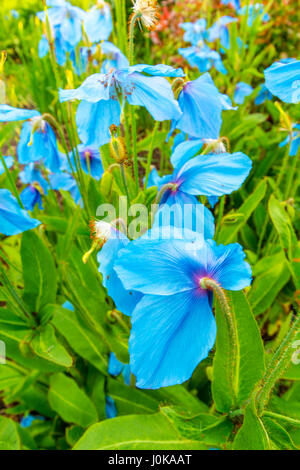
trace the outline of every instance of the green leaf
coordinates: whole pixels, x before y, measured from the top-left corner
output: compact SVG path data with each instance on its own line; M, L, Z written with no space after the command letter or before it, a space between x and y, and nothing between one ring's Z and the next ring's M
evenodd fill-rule
M80 389L74 380L61 373L52 376L50 380L50 386L48 396L49 402L51 406L62 418L65 422L76 424L83 427L86 427L98 421L97 412L95 406L85 393Z
M56 305L57 306L52 306L53 314L52 323L67 341L75 352L88 361L102 373L107 374L107 368L108 362L107 358L108 350L101 340L101 336L91 330L82 320L77 313Z
M225 318L218 303L216 307L217 335L216 352L213 364L213 379L212 388L215 404L218 411L223 412L227 412L234 406L241 407L249 397L256 384L262 377L265 368L264 349L259 330L248 302L243 292L227 292L228 299L235 321L237 340L237 351L233 353L232 346L232 340L229 336ZM236 353L236 370L233 372L231 368L231 355Z
M108 380L108 395L115 401L118 413L118 416L132 414L142 414L154 412L157 412L159 408L159 402L150 397L146 392L133 388L132 388L113 379Z
M185 439L179 433L171 424L169 420L161 413L149 415L131 415L112 419L96 424L89 428L83 436L77 443L74 448L76 450L173 450L184 450L203 449L206 447L195 439Z
M247 408L245 413L243 425L238 432L234 441L233 446L234 450L271 450L271 443L262 421L256 414L255 409L251 403Z
M27 231L22 235L21 252L22 264L23 268L24 286L24 292L23 299L33 312L39 313L40 309L49 303L55 303L57 286L56 281L56 270L53 258L48 249L39 237L32 231Z
M255 276L255 280L252 285L248 298L253 310L254 315L258 315L266 311L272 304L275 300L278 294L288 281L291 275L284 254L281 252L261 259L256 265L253 274Z
M271 195L268 206L269 213L274 226L279 236L280 241L283 249L287 254L289 260L292 260L292 255L294 247L296 247L297 243L297 239L288 214L285 210L283 205L276 199L274 195Z
M30 343L30 345L34 352L40 357L54 363L67 368L72 366L73 362L72 358L61 344L57 340L53 326L49 324L41 327L37 332Z
M264 197L266 192L267 186L266 181L262 181L257 187L253 193L251 194L237 211L239 216L235 223L228 223L228 224L224 221L223 225L218 238L218 242L221 243L227 244L235 241L237 234L246 223L249 218ZM228 214L228 215L234 217L236 213Z
M17 429L16 423L10 419L0 416L0 450L20 450L20 440L19 435Z

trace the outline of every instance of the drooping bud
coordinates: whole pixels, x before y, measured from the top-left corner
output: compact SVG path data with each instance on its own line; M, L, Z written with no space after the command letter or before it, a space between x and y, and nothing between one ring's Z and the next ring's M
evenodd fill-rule
M128 158L125 143L123 138L121 137L117 137L116 135L117 129L114 125L110 127L111 136L110 149L110 151L111 155L118 164L123 164L127 162Z

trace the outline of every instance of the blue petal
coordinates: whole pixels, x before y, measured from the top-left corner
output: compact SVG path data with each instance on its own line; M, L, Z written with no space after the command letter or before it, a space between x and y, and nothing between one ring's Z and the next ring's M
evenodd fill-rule
M137 64L139 65L130 66L128 72L129 74L138 72L141 73L146 73L152 76L169 77L184 77L185 75L182 69L176 69L170 66L163 64L159 64L152 66L153 65L141 64Z
M35 163L29 163L24 169L24 170L19 173L19 177L23 184L31 184L37 183L42 189L45 194L47 194L48 193L49 185L47 181L42 175L41 171L36 168L34 164Z
M27 212L20 207L16 199L8 190L4 189L0 189L0 233L8 236L12 235L16 235L25 231L30 230L36 227L42 223L35 219L31 218Z
M95 103L101 100L109 100L109 81L106 76L106 75L98 73L90 76L83 82L79 88L71 90L67 90L59 89L59 97L61 102L77 99L78 100L85 100L90 102Z
M126 289L131 289L139 291L145 294L168 295L186 291L194 287L194 279L192 274L199 264L194 259L188 256L184 250L188 243L184 240L148 240L143 238L133 241L124 249L120 251L118 260L117 258L114 268Z
M237 243L231 244L226 246L222 245L217 246L216 241L208 240L208 265L207 276L217 281L224 289L236 291L243 289L251 284L252 276L251 267L245 260L245 254L241 246Z
M107 289L109 296L113 299L117 309L126 315L130 315L141 297L141 294L138 293L131 289L126 289L118 277L114 269L114 263L121 249L128 245L129 241L125 236L118 232L119 236L110 238L104 245L97 257L99 264L100 262L99 270L103 277L103 284Z
M189 135L200 138L213 139L217 139L220 133L222 122L221 113L223 109L223 104L221 95L210 77L209 73L205 73L195 81L186 84L179 96L179 104L183 114L181 118L176 122L176 127Z
M114 353L111 353L109 359L108 373L113 376L118 376L122 373L124 366L124 364L118 360Z
M84 28L91 43L107 40L112 32L113 27L110 8L108 4L104 4L103 8L96 6L87 12L84 21Z
M39 57L41 58L45 57L48 53L50 49L49 43L46 37L46 36L43 35L39 43L38 49L39 51Z
M177 145L174 151L171 156L171 162L174 168L177 169L181 168L185 163L198 153L201 149L203 145L203 139L195 139L191 140L185 141Z
M286 59L275 63L267 69L265 71L265 79L267 87L272 94L278 97L283 101L289 103L298 103L300 100L300 61L295 59Z
M216 333L216 326L207 295L198 295L194 290L173 295L163 296L146 295L139 303L132 315L132 329L129 344L131 370L137 379L137 387L154 389L183 383L190 378L197 365L206 358L215 343Z
M111 397L107 396L106 399L106 407L105 405L106 415L107 419L111 419L116 417L117 415L117 411L116 406L114 401Z
M41 195L39 191L33 186L29 186L23 190L20 195L20 198L25 209L29 211L33 211L34 208L37 203L41 211L43 208Z
M17 121L26 120L35 117L40 116L39 112L35 110L31 110L15 108L8 105L2 104L0 104L0 122L6 122Z
M253 89L249 84L242 82L241 82L237 84L236 87L234 94L234 101L238 104L243 104L246 97L252 94L253 90Z
M3 158L7 168L9 168L8 169L12 167L14 163L14 161L13 157L9 156L4 156ZM4 173L5 171L5 169L1 160L0 161L0 175Z
M137 73L130 73L122 82L122 87L128 100L129 104L133 105L144 106L149 112L155 120L160 121L175 119L177 119L182 115L178 103L174 98L172 87L166 79L158 77L150 77Z
M92 103L85 101L83 101L79 104L76 115L76 123L79 137L84 144L99 147L111 141L111 136L109 128L112 124L119 126L120 122L121 108L119 101L111 100L106 101L102 100L97 103Z
M182 182L180 185L180 191L193 195L220 196L227 194L239 189L249 174L252 167L252 162L247 156L240 152L232 154L225 153L221 154L213 154L202 156L198 156L188 161L177 175L177 180Z

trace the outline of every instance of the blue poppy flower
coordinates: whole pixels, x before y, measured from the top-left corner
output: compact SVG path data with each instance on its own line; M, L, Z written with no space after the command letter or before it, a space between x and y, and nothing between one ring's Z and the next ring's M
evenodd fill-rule
M137 387L155 389L182 383L190 378L197 365L206 358L215 343L216 325L212 309L212 293L200 287L201 278L210 278L218 282L224 290L239 290L249 285L251 281L251 268L244 260L245 256L241 246L237 243L226 246L217 244L211 240L196 239L192 242L184 240L146 240L141 238L132 242L121 251L115 265L115 269L126 289L134 289L144 294L132 315L132 328L129 342L130 364L132 372L137 378Z
M289 103L296 103L300 102L300 61L292 58L284 59L275 63L265 70L265 78L266 86L271 93L279 98L283 101Z
M265 84L262 84L260 87L259 91L255 99L255 104L258 105L262 104L263 103L267 100L272 100L273 96L267 88Z
M105 406L106 418L109 419L115 418L117 415L117 411L116 406L114 401L111 397L107 396L106 397L106 404Z
M300 145L300 124L294 124L293 126L294 132L292 132L292 135L288 135L284 141L280 143L279 147L283 147L289 144L290 144L290 148L289 155L292 156L296 156L298 152Z
M112 70L128 68L129 66L129 62L125 55L113 44L107 41L103 41L101 44L102 53L108 58L102 63L101 72L102 73L106 74L111 72Z
M196 196L221 196L232 192L239 189L249 174L252 167L252 161L244 153L239 152L232 154L227 153L217 154L200 155L190 159L179 169L175 169L173 174L162 177L159 182L158 189L169 183L175 186L171 189L167 189L164 194L161 201L162 204L166 203L170 205L177 204L193 204L197 202ZM189 148L187 153L191 155Z
M63 39L61 35L59 27L56 26L53 30L52 35L53 33L54 43L55 55L57 63L61 66L65 65L67 61L67 54L75 53L74 47L65 41ZM50 50L50 46L47 37L43 35L39 43L38 50L40 59L44 57L48 54Z
M248 18L247 23L249 27L251 27L256 19L260 16L263 23L270 21L270 17L268 13L264 13L264 5L259 3L255 4L247 5L239 9L238 12L239 15L246 15L248 10Z
M8 190L4 189L0 189L0 233L8 236L15 235L19 234L25 231L30 230L36 227L42 223L37 220L30 217L27 211L21 208L17 200Z
M107 40L112 32L113 28L110 6L105 2L101 1L89 10L86 14L84 20L84 28L90 42L92 43Z
M6 166L8 169L12 167L14 163L14 160L12 156L4 156L3 158ZM5 171L4 165L3 164L1 160L0 161L0 175L4 173Z
M130 377L131 373L129 364L124 364L118 360L114 353L111 353L109 358L109 362L108 373L113 376L116 377L120 375L122 373L124 380L124 381L126 385L130 385Z
M178 51L188 62L192 68L198 67L199 72L205 72L210 70L214 66L219 71L224 74L227 74L227 71L223 64L221 56L218 52L210 49L206 44L201 47L197 46L193 46L186 48L179 48Z
M193 45L198 45L200 41L201 43L206 37L206 28L207 24L206 19L202 18L192 23L189 22L180 24L180 27L185 30L184 37L185 42L189 42Z
M20 198L25 209L29 211L33 211L34 207L38 204L40 210L44 209L43 208L41 193L37 187L33 185L30 185L24 189L20 194Z
M22 183L27 184L36 185L34 186L39 186L44 194L48 194L49 185L46 179L43 177L41 172L38 167L33 163L29 163L24 169L24 170L19 173L19 177Z
M63 40L73 47L74 47L79 43L82 38L82 23L87 13L78 7L72 5L68 2L63 0L47 0L47 5L52 8L48 8L47 13L48 19L51 26L53 28L57 27ZM37 13L37 15L41 21L45 22L46 16L44 11Z
M126 290L116 274L113 267L116 259L120 250L128 245L129 239L121 232L112 227L110 224L101 221L99 222L95 222L95 234L97 230L101 232L108 230L108 232L105 236L107 240L99 253L98 253L97 258L99 265L99 270L103 278L103 286L107 289L109 296L113 299L117 309L126 315L130 315L141 297L140 294L131 290Z
M88 174L90 173L92 177L96 179L96 180L100 180L103 174L103 167L100 154L99 149L92 146L87 146L83 144L78 144L77 149L79 155L81 166L84 172ZM75 166L73 152L70 152L69 156L72 163L74 168Z
M180 118L172 121L170 136L176 128L192 137L210 139L219 139L222 122L222 110L234 109L231 104L229 97L220 93L216 87L209 73L205 73L195 80L186 83L179 95L178 101L182 114Z
M6 122L27 120L23 125L17 149L18 158L20 163L25 164L43 159L45 166L54 172L59 171L61 163L55 134L48 122L44 120L39 112L35 110L25 110L5 105L0 105L0 122Z
M69 56L74 68L75 73L79 76L84 73L86 72L90 58L94 55L97 49L97 47L93 45L94 46L88 47L80 47L79 49L79 53L76 53L76 49L72 49Z
M244 82L239 82L236 86L234 93L234 101L238 104L243 104L246 97L251 95L253 91L253 88L248 84Z
M222 17L221 17L215 22L213 26L208 29L208 41L211 42L216 41L214 40L220 39L220 43L226 50L230 48L230 39L228 25L232 23L237 21L237 19L229 16L224 16Z
M127 68L116 70L108 74L96 74L89 76L77 90L60 90L60 102L76 99L81 100L76 113L76 122L79 136L82 142L87 145L101 146L109 142L111 138L109 129L112 124L119 126L121 113L120 99L127 100L130 105L145 106L155 120L161 121L171 119L178 119L182 113L174 97L171 85L163 77L179 77L184 75L181 69L177 70L165 65L150 66L146 65L138 65Z

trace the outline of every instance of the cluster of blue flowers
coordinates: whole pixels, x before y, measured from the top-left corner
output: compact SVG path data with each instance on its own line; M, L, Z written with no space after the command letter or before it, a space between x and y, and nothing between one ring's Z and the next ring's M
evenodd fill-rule
M251 270L240 244L219 245L213 240L215 228L213 213L198 201L198 196L206 196L212 208L219 198L239 189L250 173L252 166L251 158L240 152L229 154L220 137L223 112L235 109L228 96L220 93L207 70L212 64L207 57L206 65L200 65L195 53L192 60L203 74L194 81L185 81L184 71L160 64L153 66L142 64L130 66L126 58L117 47L106 41L111 31L111 17L107 5L101 2L87 13L63 0L48 0L48 15L55 41L57 59L63 62L66 54L72 52L81 39L83 23L90 42L104 41L101 45L103 53L107 55L100 72L90 76L75 90L59 90L60 101L79 100L75 121L81 142L77 149L83 171L99 180L104 172L98 148L111 140L110 126L120 126L123 104L145 107L156 121L171 121L170 137L176 132L171 158L174 173L161 177L154 168L147 183L156 186L161 196L160 206L151 229L136 240L129 240L125 234L111 226L103 247L98 255L99 269L103 277L103 283L118 309L131 317L132 328L129 342L130 368L120 364L111 356L109 371L113 376L123 372L126 384L133 372L138 387L154 389L181 383L189 379L197 365L206 358L215 343L216 325L213 313L213 293L202 284L204 279L210 279L226 290L241 290L251 284ZM17 150L18 162L25 166L19 176L22 183L28 185L21 194L22 207L7 189L0 189L0 212L1 234L14 235L38 226L41 222L30 217L26 209L30 211L37 205L42 209L42 198L51 188L69 190L76 202L80 203L80 193L71 173L74 162L72 152L66 157L59 151L55 133L47 119L37 111L13 108L7 105L0 105L0 122L24 121ZM274 64L265 71L266 84L257 98L260 103L270 93L289 103L300 102L300 62L290 58ZM201 42L203 55L207 47L204 43L220 38L223 48L228 47L228 24L236 19L224 17L207 30L205 20L183 25L186 39L197 49ZM235 96L237 104L252 92L247 84L240 84ZM187 204L193 216L187 222L179 216ZM168 78L179 80L178 96L174 96L172 87ZM107 412L110 417L115 414L114 403L107 396ZM299 126L295 126L294 146L299 146ZM4 162L8 168L13 164L12 157L5 157ZM222 72L220 55L213 63ZM39 50L45 52L47 48L44 37ZM200 230L194 228L201 217L203 222ZM173 213L172 221L167 216L171 206ZM47 179L42 172L41 168L47 169ZM40 18L45 21L45 14L41 13ZM203 148L209 150L201 154Z

